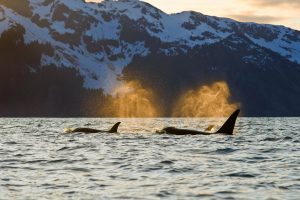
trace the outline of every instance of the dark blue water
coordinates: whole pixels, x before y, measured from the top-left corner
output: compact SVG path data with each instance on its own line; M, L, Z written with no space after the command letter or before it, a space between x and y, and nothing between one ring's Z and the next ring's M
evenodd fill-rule
M237 124L235 136L214 135L210 136L179 136L157 135L155 131L170 125L178 127L203 130L210 124L221 125L224 119L198 119L28 119L0 119L0 199L158 199L162 198L171 199L300 199L300 118L240 118ZM119 128L120 134L66 134L63 130L68 127L73 128L81 126L103 129L108 129L117 121L123 122Z

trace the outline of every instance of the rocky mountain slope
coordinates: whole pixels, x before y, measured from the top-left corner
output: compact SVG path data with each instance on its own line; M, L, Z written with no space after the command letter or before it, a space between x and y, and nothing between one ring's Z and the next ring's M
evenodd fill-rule
M208 16L195 12L185 12L169 15L146 3L135 0L104 1L100 3L87 3L82 0L0 0L0 46L1 50L0 61L1 68L0 93L7 98L2 105L6 105L13 99L20 103L21 108L25 101L20 96L20 91L24 93L28 102L32 101L27 91L39 91L39 86L48 89L39 93L40 97L36 101L48 101L46 110L68 102L70 97L76 102L85 102L86 95L84 91L98 90L97 95L109 94L121 80L140 80L144 86L152 89L160 97L162 106L167 107L184 91L190 88L220 80L227 81L232 91L232 100L240 102L244 109L244 114L251 116L291 116L300 115L300 107L297 103L300 99L300 32L282 26L264 25L253 23L242 23L230 19ZM78 103L64 112L66 116L75 114L72 111L81 104ZM17 84L24 87L17 90L13 87ZM74 91L70 95L68 91L71 87ZM56 95L60 102L55 104ZM166 108L166 116L170 112ZM9 107L5 113L10 113Z

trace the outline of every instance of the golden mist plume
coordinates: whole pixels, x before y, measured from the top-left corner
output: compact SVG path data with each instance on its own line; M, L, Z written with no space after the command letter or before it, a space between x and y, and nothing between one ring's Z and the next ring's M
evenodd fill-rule
M151 90L143 88L139 81L128 81L130 82L125 82L121 85L117 87L113 91L113 95L107 103L106 108L106 112L105 110L107 116L120 117L156 117L160 115L157 107L154 103L154 96Z
M230 92L229 88L226 82L220 81L221 82L216 82L211 85L207 86L203 86L196 90L190 90L185 93L179 100L176 104L173 113L173 117L222 117L229 116L234 110L238 108L239 104L233 104L229 102Z

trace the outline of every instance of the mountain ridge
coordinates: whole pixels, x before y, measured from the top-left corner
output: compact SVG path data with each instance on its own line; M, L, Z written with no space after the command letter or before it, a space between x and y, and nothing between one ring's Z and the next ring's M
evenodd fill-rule
M300 32L283 26L265 25L254 23L243 23L231 19L208 16L192 11L187 11L175 14L167 14L147 3L135 0L104 1L100 3L88 3L81 0L24 0L21 5L18 0L0 0L0 38L4 33L19 34L11 40L20 40L26 45L37 43L41 45L34 50L39 52L40 59L36 57L34 62L29 62L24 58L23 65L28 66L29 73L36 73L48 66L54 66L59 68L74 69L81 78L81 83L84 89L103 90L104 94L109 94L116 85L120 84L120 80L142 79L142 83L156 92L162 97L165 106L177 96L188 88L194 88L204 83L208 84L219 79L226 80L234 92L233 100L240 102L246 107L246 115L300 115L300 108L293 111L292 105L296 107L296 103L287 103L281 96L279 100L275 97L276 104L267 109L263 107L268 105L268 97L262 93L271 91L251 91L254 96L262 98L261 107L254 109L254 103L248 102L244 90L249 83L244 83L236 74L233 69L240 71L240 75L247 73L270 81L266 84L277 86L281 84L266 73L270 73L284 81L284 89L296 95L292 98L300 99L299 89L293 86L299 84L293 74L299 74L300 60ZM192 73L198 73L202 80L198 80ZM279 90L280 96L286 92L280 86ZM163 66L159 61L166 61L167 67ZM172 59L177 60L181 65L174 63ZM242 81L244 86L237 87ZM180 72L181 78L175 73ZM219 61L214 60L219 56ZM192 67L191 71L185 70ZM285 79L292 76L291 80ZM219 52L220 56L214 53ZM208 50L209 54L203 50Z

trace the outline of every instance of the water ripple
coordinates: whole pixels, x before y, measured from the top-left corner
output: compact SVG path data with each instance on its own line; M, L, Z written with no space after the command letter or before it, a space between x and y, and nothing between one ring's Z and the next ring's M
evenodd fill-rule
M300 118L239 118L236 129L236 135L232 136L215 135L211 136L175 136L153 134L158 130L169 125L203 130L210 124L220 124L222 120L218 119L170 119L166 118L158 119L121 119L120 134L64 134L63 129L67 127L73 128L82 126L108 129L117 119L20 119L10 119L2 118L0 122L1 126L0 133L0 199L134 199L274 199L298 199L300 188L300 139Z

